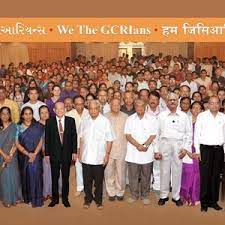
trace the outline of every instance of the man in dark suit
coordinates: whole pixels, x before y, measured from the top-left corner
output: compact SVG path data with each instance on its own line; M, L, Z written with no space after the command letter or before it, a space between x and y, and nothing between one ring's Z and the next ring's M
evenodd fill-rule
M56 117L49 119L46 124L45 133L45 152L47 159L47 161L50 160L51 167L52 181L52 200L48 207L53 207L59 203L58 181L59 179L60 169L62 173L62 201L65 207L70 207L70 204L68 200L69 190L69 179L71 160L76 161L77 155L77 135L75 123L75 119L65 116L65 108L63 102L59 102L55 104L54 111L56 113Z

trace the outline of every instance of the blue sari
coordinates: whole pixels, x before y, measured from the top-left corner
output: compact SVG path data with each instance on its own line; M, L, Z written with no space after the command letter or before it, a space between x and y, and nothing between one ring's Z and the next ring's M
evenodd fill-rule
M42 154L42 150L37 155L33 163L29 163L29 157L21 154L19 156L19 160L21 176L22 186L22 191L24 202L28 204L31 203L33 207L38 207L42 206L44 202L43 199L43 177ZM44 132L44 127L42 124L34 122L27 129L23 130L22 126L19 127L18 142L30 153L34 153L36 147L43 136Z
M9 163L7 165L0 173L0 201L7 205L14 205L18 202L22 201L23 200L22 195L20 177L18 166L17 152L16 152L13 157L12 161ZM12 123L9 127L4 130L0 130L0 147L5 153L9 155L11 149L15 143L16 131L16 125ZM0 157L0 166L2 166L3 162L4 162L2 157Z

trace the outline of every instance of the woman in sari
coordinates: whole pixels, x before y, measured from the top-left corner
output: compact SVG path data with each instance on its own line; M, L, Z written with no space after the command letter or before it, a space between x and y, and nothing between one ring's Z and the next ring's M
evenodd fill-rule
M183 166L182 173L181 188L180 195L183 202L190 206L193 206L199 204L200 198L200 179L199 164L198 159L195 159L195 154L194 141L195 123L198 115L203 109L201 102L197 102L197 101L192 103L191 108L192 118L193 136L191 150L192 148L192 153L187 153L187 154L183 159Z
M42 124L36 122L33 117L33 110L29 107L23 107L19 124L17 128L17 137L16 146L20 152L19 157L19 162L21 175L22 187L22 192L25 204L30 204L34 207L39 207L43 205L43 175L42 156L42 152L44 128Z
M22 201L22 193L21 189L20 176L18 166L17 153L15 144L16 132L16 125L12 123L10 108L6 107L2 107L0 110L0 199L5 207L9 207L18 203Z

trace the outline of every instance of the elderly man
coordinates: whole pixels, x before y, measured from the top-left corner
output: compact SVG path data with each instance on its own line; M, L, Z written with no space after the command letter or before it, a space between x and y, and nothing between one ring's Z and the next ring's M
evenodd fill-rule
M80 149L79 158L82 163L83 174L84 188L85 195L84 200L84 208L89 208L92 201L94 200L96 204L98 209L103 209L102 201L103 187L104 169L108 162L113 140L114 140L114 135L110 121L100 113L100 103L96 100L92 100L89 104L89 115L81 121L79 132L80 142ZM92 192L93 186L93 181L95 186L94 197Z
M127 148L127 152L125 160L128 162L128 167L129 181L131 196L128 200L129 203L134 203L140 196L144 205L151 204L148 197L150 188L150 183L153 163L154 153L153 149L154 145L152 143L156 136L157 132L157 123L155 118L151 116L147 113L145 113L146 105L144 101L138 98L135 102L135 107L136 113L130 116L127 120L125 126L124 132L128 141ZM139 192L139 178L141 178L140 182L141 188Z
M54 112L56 113L56 117L54 117L47 121L45 129L45 154L48 162L50 158L52 181L52 200L48 207L53 207L59 203L59 198L58 183L60 174L60 170L62 174L62 201L65 207L70 207L70 204L68 200L69 190L69 179L71 160L76 161L77 155L77 135L75 123L74 119L69 117L65 116L65 107L63 102L57 102L54 107Z
M124 95L123 96L124 103L121 107L121 111L123 112L129 116L135 113L134 102L134 93L129 91L125 91Z
M102 90L98 92L98 99L100 103L101 107L101 111L104 115L105 114L110 111L110 107L107 101L107 92L104 90Z
M164 205L169 199L168 197L170 188L171 174L172 176L172 201L176 203L177 206L182 206L183 204L180 198L181 177L182 169L182 159L190 148L192 141L192 130L190 122L187 115L183 112L178 109L178 96L174 93L169 93L167 100L167 105L168 109L159 114L159 146L156 150L155 157L157 159L161 159L160 164L160 198L158 202L160 206Z
M105 176L106 188L109 196L109 200L114 201L117 197L117 200L122 201L124 198L125 187L126 183L125 184L126 172L126 165L125 161L126 149L127 142L124 133L124 128L126 120L128 116L124 113L120 111L120 107L121 103L120 100L116 99L112 99L110 103L110 105L111 111L105 115L109 120L111 123L114 132L116 136L116 137L113 143L108 164L105 171Z
M220 173L221 173L224 160L224 155L223 146L225 142L225 116L223 113L219 112L220 106L219 98L214 96L209 99L209 109L199 114L195 126L195 135L194 139L195 141L196 155L200 161L200 190L201 212L207 212L209 206L217 210L222 210L222 208L217 204L219 196L220 178Z

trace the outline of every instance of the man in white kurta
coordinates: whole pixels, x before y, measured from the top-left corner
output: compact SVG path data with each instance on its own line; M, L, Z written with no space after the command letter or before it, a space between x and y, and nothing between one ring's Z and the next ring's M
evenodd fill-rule
M89 208L92 201L94 200L99 210L103 208L102 202L103 186L104 170L109 160L112 143L115 138L111 124L109 120L100 113L100 104L97 100L92 100L89 104L89 115L82 120L80 126L79 132L80 142L80 147L79 158L82 163L83 174L84 188L85 195L84 202L84 208ZM92 191L93 187L93 183L95 188L94 195Z
M114 132L116 136L115 140L113 142L109 160L108 164L105 171L105 177L106 189L109 196L109 201L113 201L116 199L120 201L124 200L124 195L126 183L126 164L125 160L126 152L126 148L127 142L125 137L124 132L125 123L128 117L125 113L121 112L120 109L121 101L117 99L112 99L110 105L111 111L106 114L105 115L111 123Z
M168 109L159 115L159 146L156 150L155 157L156 159L160 160L160 198L158 202L160 206L164 205L169 199L168 197L169 195L171 179L172 174L172 201L178 206L182 206L183 204L180 198L181 177L182 171L182 160L188 151L192 141L192 130L190 122L187 115L183 112L178 109L178 96L173 93L169 93L167 101L167 105Z
M66 116L69 116L75 119L75 120L77 131L79 131L79 127L82 119L86 117L88 114L88 110L84 108L84 98L81 96L77 96L76 98L75 96L74 103L75 109L71 108L73 107L73 100L70 98L66 98L64 101L65 106L67 111L66 112ZM83 183L82 166L78 159L75 164L76 172L76 181L77 191L74 195L78 197L80 195L84 188ZM79 135L77 136L78 138L78 152L79 150Z
M128 141L126 158L125 159L128 164L128 174L131 196L128 200L129 203L133 203L140 197L144 204L146 205L150 203L148 198L150 187L150 183L153 163L154 153L153 142L156 136L157 132L157 126L156 119L145 112L146 105L143 100L139 99L135 101L135 105L136 113L130 116L127 120L125 126L124 132ZM140 183L141 188L139 192L139 178L141 179Z

